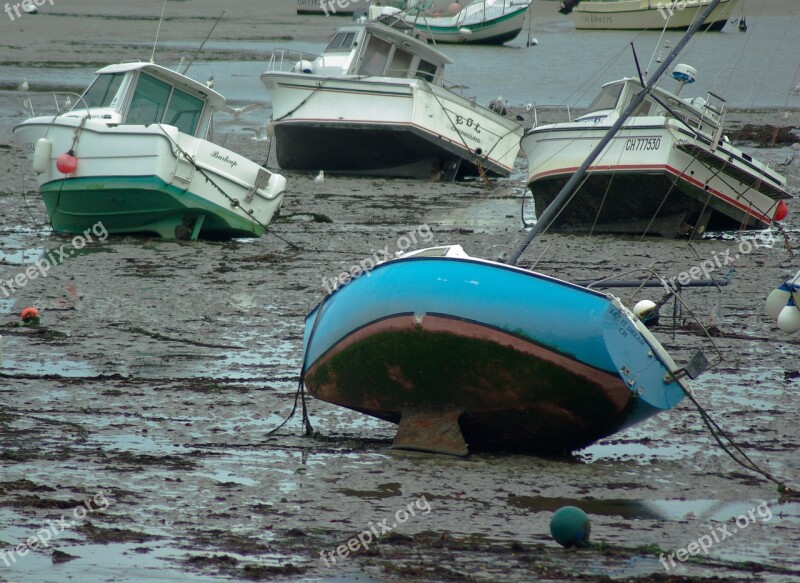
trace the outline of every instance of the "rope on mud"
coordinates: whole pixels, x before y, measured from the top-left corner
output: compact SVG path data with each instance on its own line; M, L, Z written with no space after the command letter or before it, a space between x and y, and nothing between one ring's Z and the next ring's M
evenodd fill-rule
M308 413L305 397L305 382L306 362L317 328L327 304L328 297L335 292L330 292L322 301L318 306L313 325L306 343L299 378L298 387L296 392L293 406L291 411L281 424L267 433L267 435L272 435L286 424L295 414L297 409L298 399L300 399L302 408L302 421L305 434L307 437L313 435L313 430Z
M313 427L311 424L306 405L304 383L303 373L301 371L301 376L299 381L297 390L295 394L294 403L291 411L287 417L276 427L268 432L267 435L272 435L284 426L287 422L293 418L297 409L298 399L300 399L302 408L302 419L305 435L309 436L313 434Z
M775 477L769 472L761 467L749 457L742 447L738 445L728 433L724 431L721 427L699 403L691 392L684 389L684 392L697 409L705 426L708 428L712 436L720 447L738 464L747 470L760 475L766 479L776 484L778 492L784 496L789 497L800 498L800 491L795 487L788 487L784 481ZM724 443L720 436L724 437L730 447ZM741 460L730 448L731 448L743 458Z
M778 492L784 496L800 498L800 492L797 487L788 487L784 481L777 478L754 462L747 454L733 439L711 416L706 410L696 399L691 391L680 385L685 394L697 409L705 426L709 429L712 436L719 446L738 464L747 470L758 474L777 485ZM683 306L701 327L717 352L721 360L711 366L716 366L722 359L721 353L706 329L680 297L678 293L670 287L670 291L658 302L657 307L664 304L671 295ZM656 277L665 285L669 287L667 283L650 268L644 270L649 271L652 277ZM724 437L728 444L724 443L720 436Z
M33 215L27 200L25 189L25 176L24 171L21 174L21 194L23 198L25 205L26 209L34 224L38 228L40 224ZM52 223L51 226L52 229Z

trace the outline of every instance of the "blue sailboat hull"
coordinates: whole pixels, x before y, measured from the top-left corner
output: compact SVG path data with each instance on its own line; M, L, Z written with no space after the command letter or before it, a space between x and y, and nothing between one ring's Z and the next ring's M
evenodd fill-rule
M393 422L402 422L403 416L422 411L429 414L455 412L459 427L470 450L491 449L537 452L561 452L579 449L679 403L685 390L671 375L677 368L655 339L614 297L523 269L468 257L422 256L408 257L384 263L333 292L307 316L304 343L304 380L310 392L317 398Z

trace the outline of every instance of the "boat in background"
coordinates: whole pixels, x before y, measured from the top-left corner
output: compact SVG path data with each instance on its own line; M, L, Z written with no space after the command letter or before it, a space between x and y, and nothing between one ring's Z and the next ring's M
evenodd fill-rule
M374 0L369 7L368 16L370 20L383 19L390 26L392 19L399 19L414 27L419 33L439 43L501 44L515 39L524 27L526 16L532 0L467 0L463 2L451 0L424 2L416 0L399 1L393 0Z
M541 453L561 453L576 450L679 404L689 387L684 370L680 370L650 331L614 296L528 270L468 256L458 244L420 250L375 266L365 277L354 278L328 295L305 319L303 379L313 397L400 425L393 447L462 455L485 449Z
M321 56L277 48L261 80L270 93L273 113L268 126L275 136L278 163L282 169L332 172L349 174L450 180L470 176L489 175L508 176L519 151L523 129L518 123L454 92L444 80L445 66L453 62L438 50L401 30L371 21L339 27Z
M563 0L561 12L565 14L572 13L576 29L639 30L685 29L689 27L695 18L710 4L711 0L579 0ZM722 0L703 23L703 29L718 31L723 29L733 10L738 4L739 0Z
M29 155L52 227L60 233L81 234L100 221L110 234L149 233L169 239L260 237L282 203L286 180L242 156L208 140L214 110L225 106L225 98L207 86L179 73L154 64L141 62L111 65L97 71L97 77L83 95L38 94L60 110L54 115L36 116L36 96L26 97L24 103L31 117L13 129L15 141ZM66 99L67 111L60 111Z
M632 114L600 156L589 167L584 183L550 226L551 230L564 232L648 234L675 237L682 235L698 236L705 232L765 228L775 221L783 220L787 213L786 200L792 198L785 177L732 145L724 135L725 100L709 91L707 97L682 98L679 94L684 85L694 82L696 71L687 65L676 65L673 75L679 84L674 93L658 86ZM528 185L534 197L536 216L540 216L593 148L620 117L630 101L643 90L639 79L625 78L604 85L600 93L583 115L571 121L535 127L527 132L521 143L528 160Z

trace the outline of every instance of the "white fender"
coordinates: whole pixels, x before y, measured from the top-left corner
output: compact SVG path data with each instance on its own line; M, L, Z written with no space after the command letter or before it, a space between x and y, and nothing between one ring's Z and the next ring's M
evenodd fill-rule
M38 174L45 173L49 168L51 159L52 143L48 138L39 138L35 147L32 166L34 171Z

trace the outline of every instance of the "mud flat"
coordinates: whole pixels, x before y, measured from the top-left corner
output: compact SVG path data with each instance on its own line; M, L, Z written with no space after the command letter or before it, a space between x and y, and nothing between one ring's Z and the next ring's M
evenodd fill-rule
M323 282L379 249L397 250L400 235L432 231L431 244L460 243L475 256L502 256L524 235L519 216L525 168L491 186L330 177L315 185L311 176L288 173L292 190L272 233L261 239L220 243L111 238L74 249L72 239L50 233L43 206L28 180L24 199L17 187L23 163L17 151L3 147L2 277L6 280L43 255L63 246L70 258L3 301L4 362L0 378L3 407L0 417L0 484L1 548L20 542L101 491L108 502L53 538L49 548L31 552L0 572L8 580L201 580L227 579L455 581L605 580L727 580L790 581L799 576L800 506L739 467L717 449L689 404L566 459L477 454L464 460L389 452L393 427L310 399L314 436L304 437L297 418L275 435L267 435L292 409L298 376L304 315L324 296ZM666 276L676 275L714 254L737 253L733 283L721 290L691 290L685 297L704 323L721 301L721 315L714 324L724 363L695 383L699 398L758 461L795 484L798 479L798 339L784 336L762 313L765 295L797 266L779 241L722 239L698 242L622 239L544 235L526 255L540 271L574 279L594 278L652 263ZM564 504L578 504L592 514L594 547L585 551L563 550L548 538L550 512ZM665 571L658 556L684 547L713 528L729 524L764 502L772 510L770 520L759 519L692 560ZM679 361L704 343L684 316L675 325L665 317L657 334ZM384 520L397 525L371 545L327 567L321 556ZM42 328L16 328L18 310L29 304L42 309ZM397 524L396 512L424 498L431 508ZM255 144L242 135L231 144L245 153ZM796 246L798 218L791 215L786 227ZM70 557L53 562L53 548Z
M503 258L525 235L521 219L531 220L530 197L523 203L525 170L522 158L511 177L490 183L433 184L415 181L330 177L315 185L312 175L285 173L291 187L280 217L263 239L225 242L174 242L126 237L95 238L79 249L72 239L52 233L26 164L10 141L19 93L0 91L0 280L10 279L42 257L61 249L68 258L6 298L0 291L0 332L5 343L0 388L0 551L50 530L49 545L0 558L0 581L459 581L796 581L800 576L800 503L738 466L715 445L690 403L564 459L482 453L462 459L390 451L394 427L309 398L314 435L304 436L297 416L276 434L267 434L287 416L295 402L304 317L326 293L322 283L378 250L398 251L402 236L416 232L419 244L460 243L476 257ZM726 236L695 242L544 234L524 256L523 264L566 279L594 279L651 264L668 279L714 256L736 258L714 275L734 274L728 287L690 290L684 297L702 323L710 322L723 362L693 384L699 400L759 464L796 487L800 481L800 340L782 334L763 312L765 295L800 266L774 232L737 237ZM548 525L553 511L566 504L579 505L592 515L592 548L563 550L550 539ZM684 362L699 347L714 352L684 311L673 321L671 308L654 331L678 362ZM51 52L44 59L115 61L125 56L115 44L89 55L62 30L58 50L35 38L30 46ZM152 30L153 20L132 16L131 3L119 3L118 38ZM720 529L728 532L703 553L671 566L667 556ZM268 146L232 129L226 145L260 162ZM33 304L43 312L40 328L18 327L18 311ZM53 10L81 12L93 24L92 4L56 0ZM785 224L791 246L798 247L800 224L795 204ZM378 534L343 558L336 549L368 531ZM792 153L786 144L754 154L778 163ZM661 292L617 290L628 306L645 296L660 300ZM199 39L209 29L185 16L185 38ZM243 2L244 19L264 18L254 2ZM135 12L160 12L160 2L139 2ZM786 170L794 188L800 187L800 164ZM743 111L742 122L760 123Z

